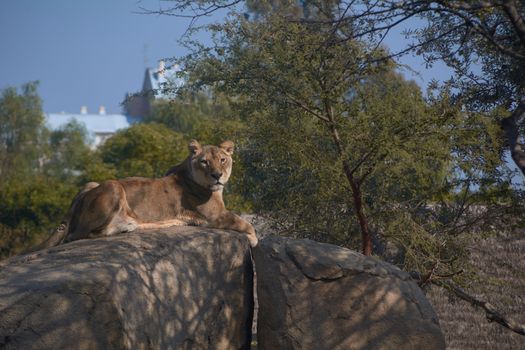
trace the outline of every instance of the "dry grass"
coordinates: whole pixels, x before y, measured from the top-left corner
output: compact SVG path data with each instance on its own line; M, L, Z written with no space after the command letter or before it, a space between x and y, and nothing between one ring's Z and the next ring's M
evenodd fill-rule
M470 293L481 297L492 304L506 316L520 323L525 324L525 228L513 236L494 237L473 243L471 249L473 263L479 269L481 280L468 289ZM507 349L525 349L525 337L517 334L496 323L490 323L486 320L484 312L474 308L466 302L451 296L444 290L434 286L427 296L431 301L440 319L440 323L446 339L448 349L452 350L461 349L492 349L502 350Z

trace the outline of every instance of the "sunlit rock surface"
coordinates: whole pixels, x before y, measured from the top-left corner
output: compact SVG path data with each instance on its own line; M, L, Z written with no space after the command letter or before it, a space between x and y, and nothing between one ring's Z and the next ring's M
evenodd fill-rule
M419 350L446 349L436 314L418 286L410 279L409 275L386 263L337 246L319 243L314 241L269 237L262 240L253 251L257 276L257 290L259 307L257 328L258 348L262 350L299 349L303 350L342 349L390 349Z
M252 287L253 283L252 266L248 241L240 233L192 227L174 227L150 232L125 234L102 239L78 241L27 255L15 257L0 264L0 348L12 349L249 349L253 306Z

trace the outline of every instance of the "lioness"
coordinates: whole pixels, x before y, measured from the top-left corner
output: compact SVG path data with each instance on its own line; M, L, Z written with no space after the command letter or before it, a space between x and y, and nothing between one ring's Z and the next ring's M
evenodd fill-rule
M189 144L190 155L185 161L171 169L165 177L155 179L136 177L106 181L100 184L92 182L87 184L74 198L66 218L51 237L38 248L47 247L74 240L112 235L132 231L136 229L160 228L178 225L192 225L235 230L246 234L252 247L256 246L258 242L254 228L251 224L226 209L222 197L223 189L231 174L234 145L232 141L226 141L217 146L207 145L202 147L197 140L191 140Z

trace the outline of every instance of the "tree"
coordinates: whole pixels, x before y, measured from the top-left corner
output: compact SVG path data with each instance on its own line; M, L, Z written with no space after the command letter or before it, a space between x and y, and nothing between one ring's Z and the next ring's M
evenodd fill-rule
M16 88L8 88L2 91L0 99L0 172L4 184L7 184L11 179L26 176L35 172L39 167L39 159L45 146L45 140L44 117L41 107L41 101L37 93L37 82L26 84L22 86L22 92L19 94Z
M86 151L87 147L83 143L82 131L76 126L72 125L51 134L44 125L44 115L41 109L41 101L38 95L36 83L30 83L23 86L20 93L14 88L5 88L0 99L0 174L2 178L0 185L0 228L2 235L0 241L0 257L5 257L33 244L42 238L55 226L69 206L69 201L77 189L78 177L72 176L71 172L81 168L77 156Z
M30 83L23 86L20 94L14 87L3 90L0 100L0 174L2 178L0 185L0 196L2 200L0 214L0 221L12 227L17 225L24 218L25 214L29 209L24 208L23 202L27 200L25 193L25 187L32 182L41 169L41 160L45 153L45 137L44 118L41 108L41 101L37 93L37 83Z
M164 175L172 166L181 162L187 155L187 143L182 134L173 131L160 124L155 124L136 124L127 129L118 132L104 143L99 150L99 157L106 167L116 169L114 173L110 171L109 174L114 175L118 178L134 176L153 177L159 177Z
M450 82L453 87L458 89L460 101L466 104L471 111L492 111L505 133L507 146L514 161L525 176L525 150L523 146L525 119L525 3L513 0L495 1L411 1L403 3L403 9L406 13L417 14L427 20L428 25L419 32L411 32L419 41L419 51L429 63L443 61L454 70L456 77Z
M345 233L336 240L349 244L353 225L347 223L352 216L358 224L361 234L362 249L365 254L372 254L372 237L369 218L373 211L374 198L371 183L387 188L386 182L381 180L382 171L394 170L393 164L399 164L398 180L412 172L412 179L418 179L421 191L427 176L432 179L426 183L427 190L421 197L430 192L429 188L438 193L444 183L444 170L448 166L451 150L444 128L454 122L427 109L421 94L414 84L404 82L400 76L394 73L392 62L370 63L371 56L384 54L361 42L347 41L342 45L333 26L321 24L313 26L290 22L278 16L267 16L251 22L239 17L213 29L220 31L216 45L195 60L185 61L187 67L194 75L190 80L196 86L213 86L215 90L230 96L237 96L236 103L249 126L247 142L256 155L248 161L253 167L251 175L262 185L254 203L267 203L267 207L283 208L295 226L308 221L309 228L314 220L329 230L342 222L336 215L345 216ZM409 157L412 152L422 157ZM412 193L418 192L415 184Z
M165 125L171 129L184 135L198 139L206 138L209 135L205 135L204 125L211 123L218 114L224 114L224 109L229 107L225 104L216 104L211 101L210 97L203 93L187 94L171 100L159 100L154 102L151 113L145 119L146 122L160 123Z
M441 60L454 70L456 76L447 83L457 89L458 104L466 104L471 111L494 111L493 115L504 131L505 144L518 168L525 174L524 126L525 122L524 84L525 50L525 4L516 0L466 1L458 0L415 0L405 1L395 0L377 1L373 0L307 1L283 0L251 1L211 1L171 0L172 6L155 11L146 10L147 13L159 13L191 19L190 28L202 17L207 16L216 11L238 7L240 3L245 3L248 9L258 14L272 12L279 13L290 20L317 25L321 23L332 23L341 36L340 41L364 39L379 48L393 29L418 17L426 20L427 26L412 25L406 34L417 41L396 52L389 52L381 57L373 56L373 60L386 60L414 51L424 56L429 64ZM341 31L344 26L351 26L351 30ZM331 16L319 17L319 13Z
M49 146L51 151L44 162L44 171L47 176L78 185L82 185L79 182L81 179L80 175L84 172L89 165L92 157L92 152L88 145L87 135L87 131L83 125L75 121L71 121L58 129L49 133Z

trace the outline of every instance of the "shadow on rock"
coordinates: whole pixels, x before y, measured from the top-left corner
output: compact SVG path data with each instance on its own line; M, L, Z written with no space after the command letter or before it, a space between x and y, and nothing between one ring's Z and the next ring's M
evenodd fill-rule
M254 250L254 258L257 275L257 290L259 307L257 331L258 347L263 350L298 349L306 350L339 349L364 349L368 350L389 349L445 349L445 343L436 314L420 289L406 273L391 265L346 249L305 239L299 240L275 237L267 237Z
M0 265L0 348L14 349L249 349L253 308L253 278L249 243L244 237L235 232L189 227L173 227L149 232L137 232L100 239L79 241L7 260Z

